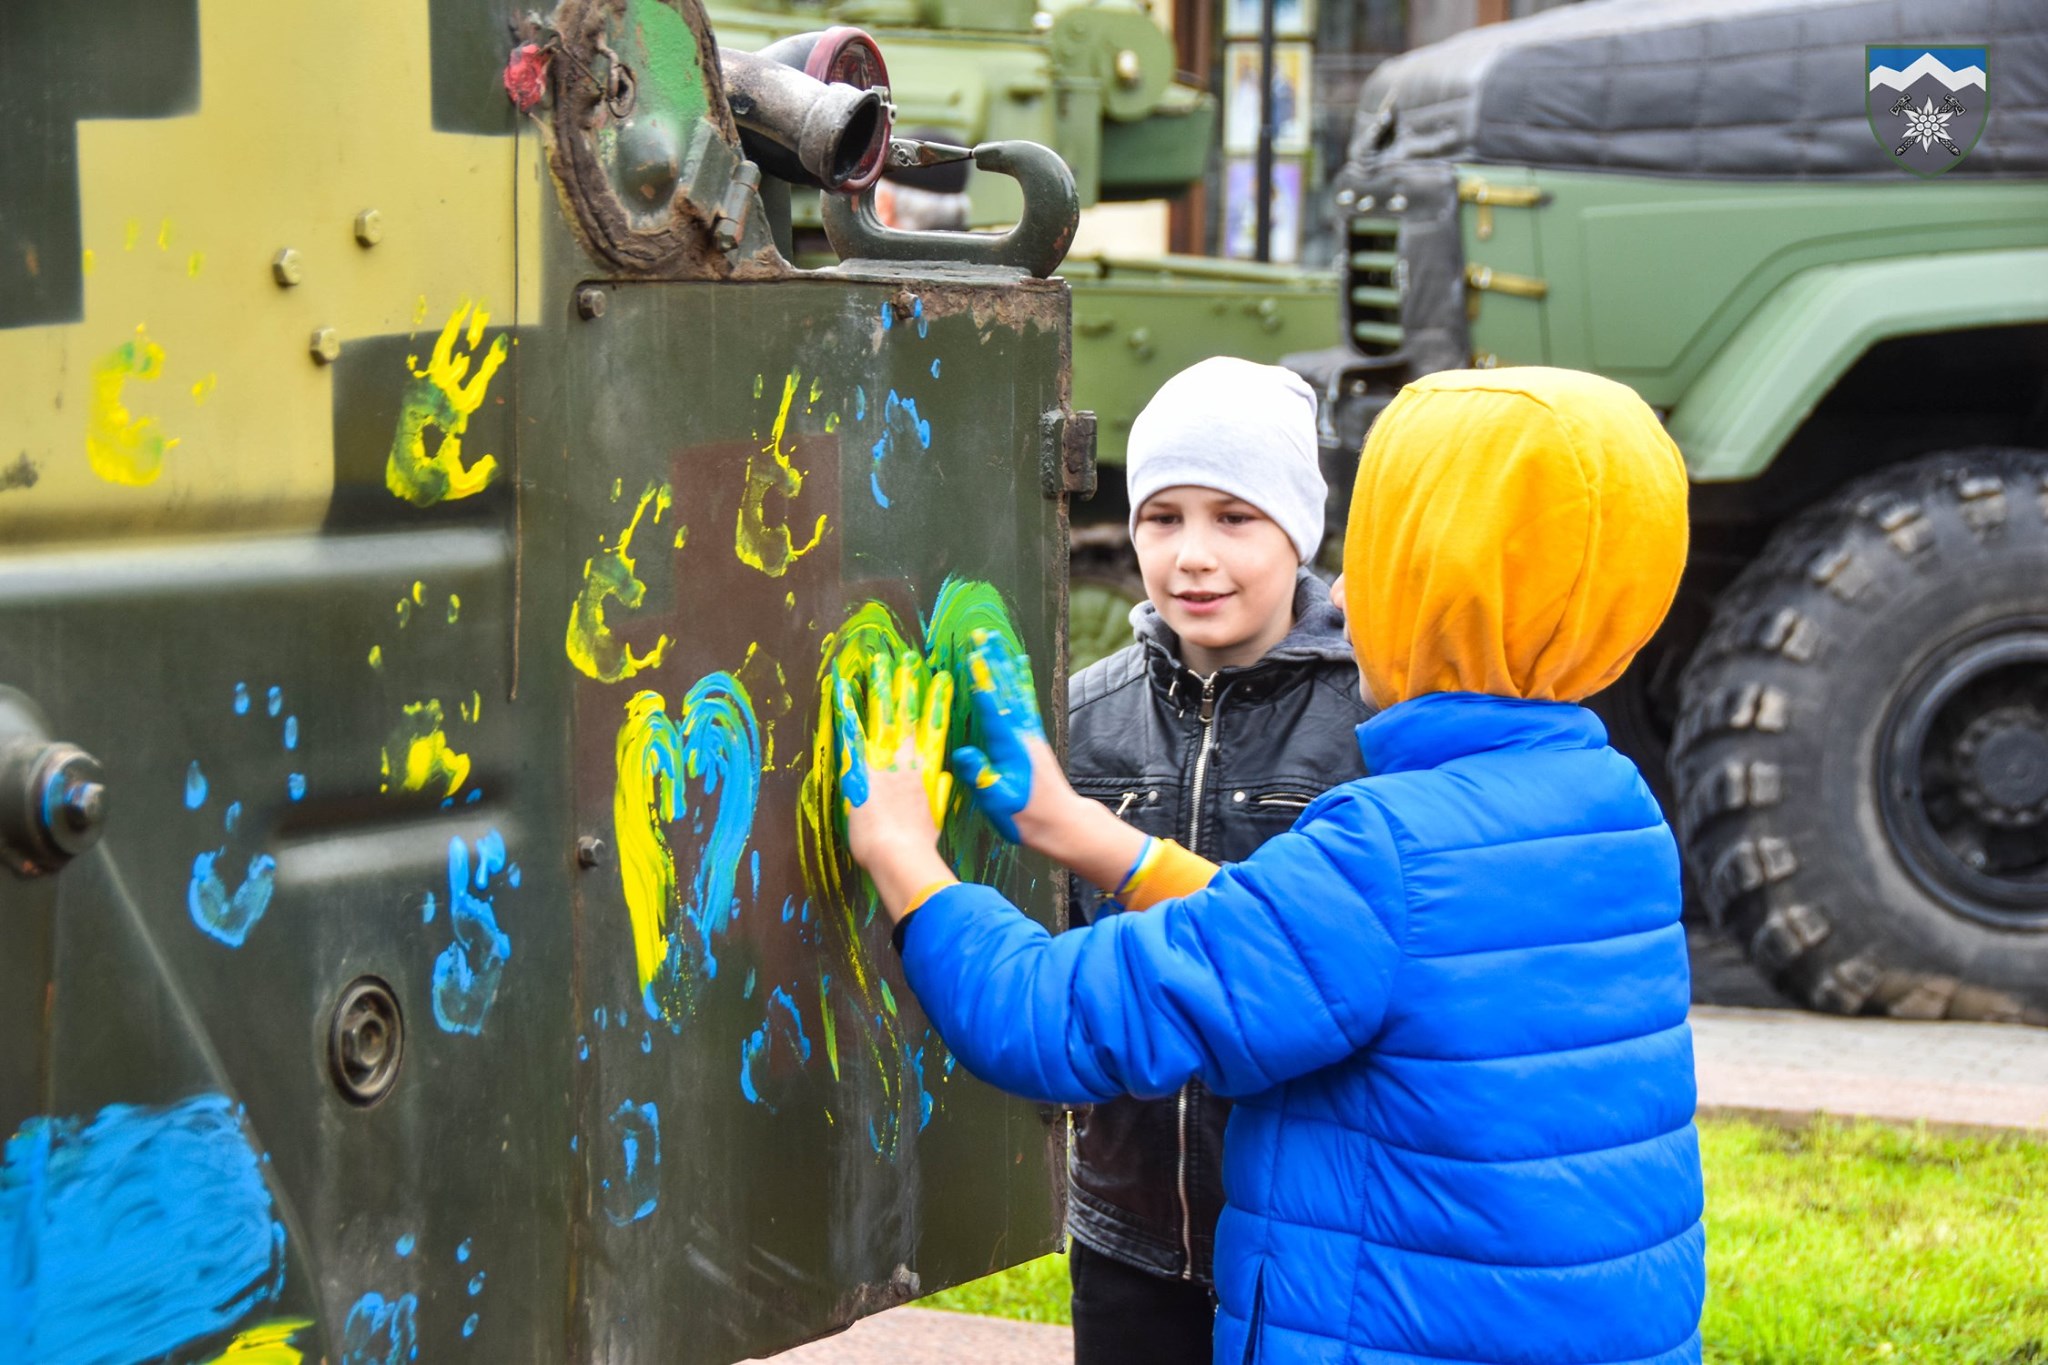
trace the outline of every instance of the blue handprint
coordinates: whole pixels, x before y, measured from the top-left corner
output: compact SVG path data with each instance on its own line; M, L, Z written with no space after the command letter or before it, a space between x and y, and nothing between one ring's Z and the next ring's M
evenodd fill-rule
M519 878L517 864L508 864L504 839L494 827L476 842L473 870L470 849L460 837L450 839L448 858L449 909L456 940L441 952L434 965L431 999L436 1022L446 1032L479 1034L493 1002L513 945L498 925L490 892L492 878L503 872L508 883L516 888Z

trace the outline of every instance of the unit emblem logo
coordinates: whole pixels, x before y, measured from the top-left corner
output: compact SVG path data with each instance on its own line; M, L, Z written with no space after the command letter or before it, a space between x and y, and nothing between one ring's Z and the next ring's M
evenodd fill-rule
M1988 113L1988 46L1868 46L1866 50L1867 116L1874 133L1887 155L1906 170L1924 177L1940 175L1961 162L1975 146L1985 127Z

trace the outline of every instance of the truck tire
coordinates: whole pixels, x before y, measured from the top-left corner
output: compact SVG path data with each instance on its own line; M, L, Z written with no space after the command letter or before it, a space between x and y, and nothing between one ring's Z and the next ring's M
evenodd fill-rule
M1072 553L1069 578L1069 668L1073 673L1131 643L1134 637L1128 617L1132 608L1146 596L1134 553L1125 539L1122 544L1077 544Z
M1724 595L1683 679L1672 756L1680 840L1711 917L1743 943L1757 967L1787 995L1829 1012L2048 1022L2048 451L1987 449L1937 454L1878 472L1788 523Z

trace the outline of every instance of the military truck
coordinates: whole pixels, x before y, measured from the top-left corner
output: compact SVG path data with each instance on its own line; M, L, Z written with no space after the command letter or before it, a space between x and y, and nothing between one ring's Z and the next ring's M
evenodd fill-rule
M1787 995L1827 1011L2048 1022L2048 13L1981 1L1907 10L1866 0L1599 0L1464 34L1387 62L1367 83L1337 195L1345 226L1344 347L1295 360L1325 390L1328 454L1341 487L1371 418L1409 377L1448 367L1548 364L1590 369L1632 385L1665 417L1694 480L1691 562L1670 621L1626 677L1593 702L1661 795L1678 831L1695 901ZM1977 70L1883 67L1881 46L1989 48ZM1908 143L1909 121L1944 134Z
M879 94L721 47L698 0L561 0L544 18L493 0L245 7L212 0L0 8L0 369L0 1136L0 1358L10 1362L725 1362L774 1352L888 1305L1047 1251L1059 1235L1063 1126L960 1073L907 991L870 893L844 852L830 696L886 650L953 672L980 631L1006 633L1035 660L1046 699L1061 695L1067 498L1089 475L1088 421L1070 406L1068 290L1050 276L1075 228L1078 192L1057 156L1014 139L975 148L979 171L1018 184L1013 231L906 238L836 192L823 213L845 260L806 272L778 250L787 177L842 190L925 148L894 138ZM944 820L948 856L1055 924L1065 879L998 843L959 801Z

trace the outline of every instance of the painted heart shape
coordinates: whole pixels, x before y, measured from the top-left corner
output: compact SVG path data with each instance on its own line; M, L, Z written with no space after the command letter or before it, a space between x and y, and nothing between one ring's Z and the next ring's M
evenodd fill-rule
M729 927L736 901L735 888L758 805L762 744L753 706L742 684L733 675L717 671L697 681L672 717L661 693L645 689L629 700L617 743L614 826L643 1002L649 1017L677 1026L693 1012L697 994L718 972L717 943ZM667 828L687 818L699 861L687 888L680 886Z

